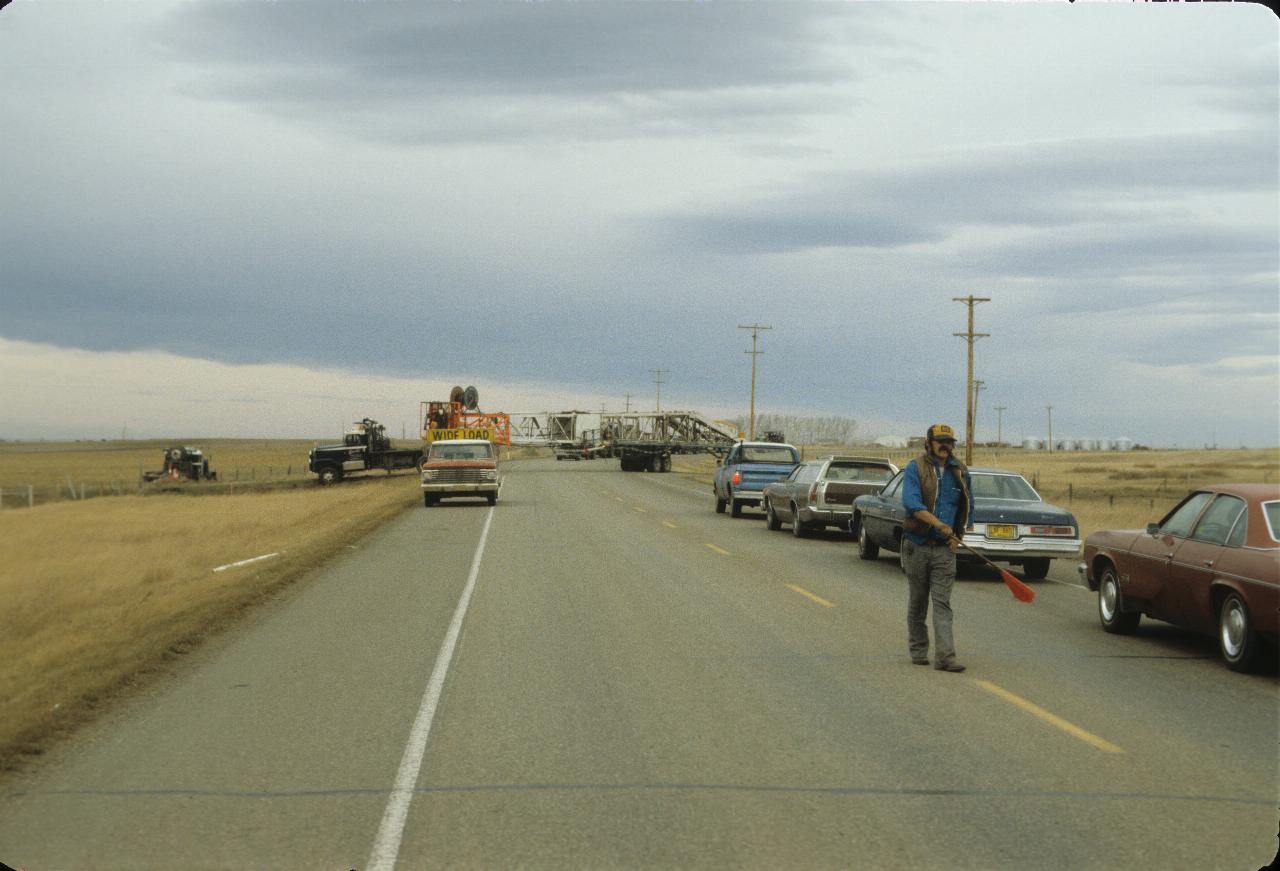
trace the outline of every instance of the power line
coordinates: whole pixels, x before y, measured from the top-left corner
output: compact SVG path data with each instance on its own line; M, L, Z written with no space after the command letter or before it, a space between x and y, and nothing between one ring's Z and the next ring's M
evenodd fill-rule
M758 335L760 331L771 330L772 326L764 326L757 324L750 325L738 325L738 330L752 330L752 350L743 352L752 355L752 367L749 420L749 432L748 439L755 440L755 401L757 357L765 352L758 350Z
M656 412L660 414L661 410L660 400L661 394L660 388L663 381L661 376L668 373L670 370L658 369L654 369L650 372L654 375L654 382L656 386Z

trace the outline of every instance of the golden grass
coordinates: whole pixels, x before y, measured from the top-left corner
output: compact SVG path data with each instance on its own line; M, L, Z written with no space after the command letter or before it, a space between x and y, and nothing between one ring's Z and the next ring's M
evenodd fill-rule
M231 620L235 615L418 501L417 477L395 476L314 488L191 499L167 495L56 503L0 512L0 699L5 699L5 715L0 721L0 767L11 767L25 754L39 753L51 737L83 721L103 699ZM277 551L280 557L215 574L214 566Z
M87 498L138 493L143 472L163 469L163 450L176 445L187 445L201 449L218 477L218 482L156 482L141 489L180 488L194 492L273 482L301 483L316 478L307 468L309 451L317 443L338 443L340 438L320 440L175 439L136 441L37 443L0 442L0 507L26 507L30 484L35 504L71 499L70 486ZM419 447L421 441L394 441L396 447Z
M1207 484L1252 482L1273 483L1280 481L1280 448L1243 450L1189 450L1106 452L1035 452L1012 448L998 449L976 448L972 465L1017 471L1030 480L1046 501L1068 509L1076 516L1083 537L1096 530L1110 528L1144 528L1147 522L1158 520L1190 490ZM889 450L865 446L803 446L806 460L835 453L885 457L900 467L918 455L919 450ZM675 457L672 469L710 486L716 462L709 456Z

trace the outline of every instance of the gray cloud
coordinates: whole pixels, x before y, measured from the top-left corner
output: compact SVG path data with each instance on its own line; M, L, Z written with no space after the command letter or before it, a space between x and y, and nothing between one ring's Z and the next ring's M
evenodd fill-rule
M248 105L297 123L338 127L355 136L405 143L454 143L501 138L542 138L553 120L560 136L612 137L665 136L693 129L728 129L731 118L738 124L787 123L786 117L824 110L820 90L859 77L848 51L866 57L881 56L903 42L877 22L898 18L896 11L850 13L838 6L780 2L736 3L410 3L252 2L192 4L180 8L154 35L157 49L203 70L193 94ZM822 51L822 45L840 45L841 51Z

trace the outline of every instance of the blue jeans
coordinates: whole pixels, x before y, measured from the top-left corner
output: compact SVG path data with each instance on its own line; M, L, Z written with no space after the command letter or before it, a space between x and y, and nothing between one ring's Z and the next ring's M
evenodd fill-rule
M927 658L929 650L929 635L925 620L931 600L933 607L933 624L937 663L943 663L955 660L955 649L953 635L953 614L950 604L950 598L956 574L956 557L945 544L919 545L904 537L902 542L901 563L907 575L909 594L907 617L909 649L913 659Z

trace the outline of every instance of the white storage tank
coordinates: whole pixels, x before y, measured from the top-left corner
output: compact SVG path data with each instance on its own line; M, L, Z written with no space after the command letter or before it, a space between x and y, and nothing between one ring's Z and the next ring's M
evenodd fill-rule
M1038 451L1043 449L1044 445L1042 440L1035 438L1024 438L1022 445L1023 450L1031 450Z
M1116 439L1116 445L1115 449L1121 451L1127 451L1132 449L1134 444L1132 440L1126 437L1120 437Z
M1094 439L1081 439L1079 446L1081 451L1094 451L1098 450L1098 440Z
M1115 450L1115 442L1113 439L1105 438L1098 441L1098 449L1104 451L1110 451Z
M1074 451L1079 448L1075 439L1065 439L1055 440L1055 451Z

